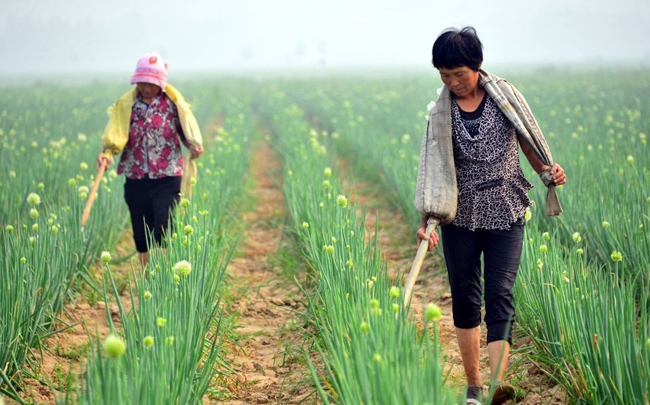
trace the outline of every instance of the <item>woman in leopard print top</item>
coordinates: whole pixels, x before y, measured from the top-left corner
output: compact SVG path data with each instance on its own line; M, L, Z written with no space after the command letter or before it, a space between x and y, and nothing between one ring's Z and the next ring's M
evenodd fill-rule
M530 202L526 193L533 187L524 177L519 162L518 145L537 173L550 169L555 185L563 185L566 181L564 170L558 165L546 166L519 137L515 129L479 83L479 70L483 60L482 45L472 26L461 30L451 29L444 32L435 41L432 52L433 65L439 70L442 80L452 94L451 113L453 150L458 188L458 206L455 220L441 227L444 251L451 291L453 315L460 350L467 379L467 404L480 404L483 399L481 374L479 365L482 292L481 277L481 255L483 255L487 335L488 350L492 375L498 383L492 404L504 403L514 392L513 388L502 383L512 340L511 331L514 320L513 289L520 261L523 239L524 213ZM429 250L438 244L438 235L434 232L427 238L425 232L427 218L423 218L418 234L418 242L428 238Z
M474 113L467 113L460 108L456 100L452 100L452 134L459 194L457 214L452 224L472 230L479 229L510 229L511 224L523 217L526 209L531 203L526 194L533 187L525 178L519 164L518 144L515 130L507 119L488 95L485 93L480 107Z

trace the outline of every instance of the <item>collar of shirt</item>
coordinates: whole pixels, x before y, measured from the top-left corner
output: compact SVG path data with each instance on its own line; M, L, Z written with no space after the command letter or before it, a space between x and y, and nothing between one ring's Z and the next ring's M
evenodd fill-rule
M134 101L134 108L138 107L137 108L143 111L147 111L149 107L158 104L163 96L164 92L161 91L153 98L150 104L148 104L143 101L142 102L142 97L140 93L138 92L135 100Z

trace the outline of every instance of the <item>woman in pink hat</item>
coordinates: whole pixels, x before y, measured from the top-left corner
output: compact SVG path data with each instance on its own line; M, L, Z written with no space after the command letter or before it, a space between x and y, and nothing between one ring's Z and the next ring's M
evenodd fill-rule
M191 160L199 157L203 152L200 130L187 104L177 90L167 83L167 64L157 53L149 53L140 58L129 83L137 86L121 97L114 106L103 137L103 149L98 158L98 167L111 165L114 155L121 154L117 172L126 176L124 196L129 209L133 230L133 238L143 267L148 262L147 230L157 243L161 244L171 211L180 198L181 186L185 163L182 155L181 142L190 150Z

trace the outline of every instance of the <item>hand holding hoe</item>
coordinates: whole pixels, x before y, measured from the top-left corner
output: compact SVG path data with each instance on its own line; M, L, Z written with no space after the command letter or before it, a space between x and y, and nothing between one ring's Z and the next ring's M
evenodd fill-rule
M416 281L427 252L429 241L423 239L420 244L406 283L405 288L404 303L404 307L408 309L413 291L414 285ZM426 236L429 237L439 224L439 220L432 217L427 220L427 227L425 231Z

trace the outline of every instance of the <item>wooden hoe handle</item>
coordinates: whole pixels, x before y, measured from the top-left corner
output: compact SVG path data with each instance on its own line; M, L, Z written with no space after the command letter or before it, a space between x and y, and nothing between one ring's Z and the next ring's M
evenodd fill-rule
M428 240L422 240L418 248L417 253L411 268L405 287L404 305L406 309L410 302L414 286L427 252L428 248ZM435 230L439 223L439 219L429 218L427 222L427 227L425 232L426 236L430 236L433 231Z
M96 197L98 188L101 180L107 167L107 161L108 160L104 159L98 170L98 172L89 195L87 202L82 215L81 224L82 228L85 226L89 217L92 206Z

